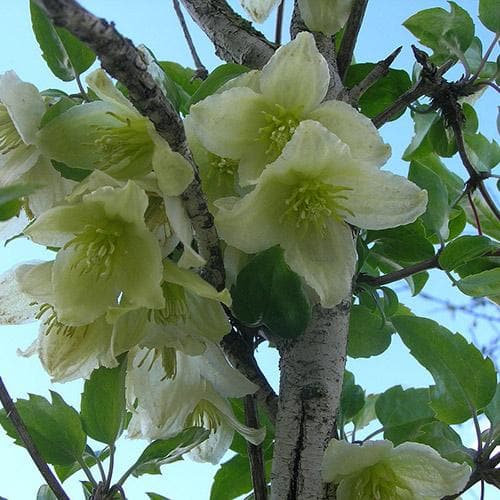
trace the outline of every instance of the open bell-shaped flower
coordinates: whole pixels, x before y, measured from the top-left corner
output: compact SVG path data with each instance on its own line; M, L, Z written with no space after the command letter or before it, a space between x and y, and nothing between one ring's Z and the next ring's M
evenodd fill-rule
M432 448L421 443L406 442L395 447L389 440L369 441L361 446L333 439L329 444L325 452L322 465L322 476L324 481L338 484L336 495L337 500L355 500L368 498L388 500L437 500L448 495L453 495L463 490L470 476L471 470L467 464L452 463L444 459Z
M298 127L292 139L285 147L280 157L263 172L254 190L241 199L229 198L217 201L219 210L215 218L219 234L229 244L247 253L257 253L278 244L284 249L284 257L291 269L298 274L317 292L324 307L333 307L349 294L356 263L356 252L350 224L364 229L382 229L410 223L426 210L427 193L405 178L380 170L377 166L353 158L347 145L319 123L305 120Z
M384 143L371 121L348 104L340 101L323 101L327 93L330 77L327 63L316 47L312 34L303 31L291 42L279 48L260 72L251 72L248 76L238 78L238 86L230 86L222 93L212 95L191 107L189 120L198 139L206 149L221 158L239 161L239 181L242 186L256 183L265 166L276 160L292 137L300 122L304 120L315 120L334 133L350 147L353 158L381 165L386 161L390 153L390 147Z

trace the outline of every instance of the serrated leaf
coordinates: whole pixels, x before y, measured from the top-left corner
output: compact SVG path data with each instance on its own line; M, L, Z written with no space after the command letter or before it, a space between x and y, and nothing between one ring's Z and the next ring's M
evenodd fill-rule
M363 388L359 385L355 384L355 379L353 374L347 370L345 370L344 374L341 397L341 404L340 406L342 418L344 424L348 422L363 408L365 400L365 396Z
M366 396L364 405L358 413L352 418L352 422L353 422L357 431L362 429L369 425L372 421L376 419L375 404L378 399L379 395L377 394L370 394Z
M81 457L85 447L86 437L83 431L79 415L74 408L66 404L60 395L51 390L52 404L41 396L30 394L28 400L18 399L15 405L34 443L43 459L48 463L56 465L69 465ZM4 428L9 436L15 439L16 444L22 445L17 433L8 419L3 409L0 413L0 423Z
M92 50L65 29L63 28L56 28L38 5L34 1L30 1L30 8L33 31L42 51L42 55L50 69L58 78L64 81L71 81L90 67L94 62L96 57Z
M57 497L52 491L48 485L45 484L41 486L40 487L37 493L36 500L57 500Z
M384 437L390 440L396 445L406 441L412 441L417 434L418 429L424 424L434 420L434 412L429 405L430 401L429 389L420 388L418 389L412 388L405 390L400 386L395 386L380 394L375 405L375 409L377 417L384 427Z
M249 71L249 68L235 63L227 63L215 68L203 82L192 96L188 104L188 108L192 105L213 94L223 85L232 79L244 73Z
M88 444L83 454L83 460L87 466L90 468L97 464L97 458L102 462L108 458L110 451L108 447L98 452L92 452ZM81 469L81 464L76 461L70 465L55 465L54 469L60 481L63 482Z
M427 190L428 196L428 202L426 211L421 217L424 225L430 234L435 233L441 236L442 239L446 239L448 235L448 220L449 216L448 193L446 186L439 176L434 172L419 162L411 162L408 177L408 179L415 183L421 188Z
M412 354L433 376L436 386L431 388L431 406L436 413L436 418L446 423L451 424L461 423L472 417L472 411L482 410L493 398L496 388L496 375L495 368L491 359L483 357L479 350L458 333L454 334L434 321L426 318L406 316L393 316L392 321L401 338Z
M125 426L126 414L125 386L126 364L126 357L123 356L119 365L112 369L101 367L93 371L89 379L85 381L81 401L81 416L83 427L88 436L100 442L112 445L121 434Z
M494 297L500 295L500 267L495 267L497 268L487 270L480 273L468 276L458 281L457 286L464 294L476 297L492 296Z
M439 264L444 270L451 271L477 257L481 256L490 251L495 249L496 245L488 238L484 236L462 236L448 243L439 256Z
M498 8L498 4L496 0L479 0L479 18L485 27L491 31L495 33L500 32L500 17Z
M389 347L393 330L386 323L379 313L373 312L363 305L354 305L351 311L347 350L347 354L351 357L356 358L365 357L363 358L374 356L382 353Z
M205 429L200 427L192 427L185 429L174 437L163 440L156 440L147 446L135 463L133 469L132 474L135 478L146 473L156 473L162 465L174 462L180 460L184 454L200 444L208 438L210 432Z
M232 289L233 305L233 310L237 318L244 323L251 326L264 325L277 335L284 337L297 337L303 333L311 317L311 307L303 289L302 282L299 276L292 271L286 263L283 256L283 250L276 246L258 254L250 260L237 276L236 286Z

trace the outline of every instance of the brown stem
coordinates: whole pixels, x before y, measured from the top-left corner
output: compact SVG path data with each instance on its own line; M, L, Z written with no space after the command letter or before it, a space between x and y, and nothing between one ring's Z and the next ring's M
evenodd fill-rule
M267 500L267 483L265 473L263 454L262 446L247 442L247 447L250 464L253 489L253 498L256 500ZM248 395L244 397L245 418L245 422L248 427L256 429L260 427L257 411L256 403L254 395Z
M344 32L338 55L337 61L340 78L343 80L351 63L358 35L362 24L368 1L369 0L354 0L352 8L344 30Z
M277 10L276 24L275 33L275 43L278 47L281 43L282 37L282 31L284 12L285 0L281 0Z
M478 213L470 190L467 191L467 196L473 215L477 230L479 235L483 234Z
M3 382L0 376L0 400L6 412L7 416L12 423L16 430L20 439L27 450L33 461L46 482L58 500L70 500L68 496L57 479L41 456L29 434L27 429L16 408L13 401L8 392L6 387Z
M196 69L196 77L204 80L208 77L208 72L206 68L199 57L194 44L190 33L185 20L183 13L178 0L173 0L173 6L177 16L182 29L193 59Z

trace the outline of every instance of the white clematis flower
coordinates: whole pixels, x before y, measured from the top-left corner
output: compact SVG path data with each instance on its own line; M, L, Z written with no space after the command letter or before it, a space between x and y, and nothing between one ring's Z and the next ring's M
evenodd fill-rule
M356 252L351 230L348 224L367 229L382 229L410 223L426 210L427 193L405 178L381 170L376 166L352 157L349 147L319 123L305 120L298 127L292 139L285 147L280 157L263 172L254 190L241 199L227 198L218 201L219 211L215 218L219 234L229 244L247 253L257 253L278 244L284 249L284 257L291 269L298 274L317 292L324 307L333 307L349 294L356 263Z
M230 366L218 346L209 343L202 356L187 356L180 352L174 353L176 368L172 378L168 378L161 357L148 350L138 351L127 373L127 397L129 408L133 415L128 428L129 436L133 438L164 439L174 436L183 429L194 425L204 427L211 432L209 438L189 454L194 460L218 463L231 444L235 430L252 443L257 444L264 439L264 430L246 427L237 420L226 397L240 397L254 392L258 388L246 379L236 370Z
M444 459L432 448L424 444L407 442L394 447L390 441L386 440L367 442L361 446L333 439L329 444L325 452L322 465L322 477L325 482L332 482L339 485L336 494L337 500L354 500L370 498L388 500L437 500L445 496L456 494L464 488L470 476L471 470L467 464L452 463Z
M281 0L241 0L241 5L255 22L261 23L265 21L269 15L273 8L279 4Z
M333 35L342 29L348 18L353 4L353 0L298 0L298 4L301 16L308 28L313 31L321 32L327 35Z
M390 154L390 147L384 143L371 121L349 105L340 101L330 101L322 102L326 95L329 83L329 72L327 63L316 47L313 36L303 31L293 41L279 49L260 72L253 72L238 79L237 86L209 97L191 107L189 120L198 139L206 149L221 158L239 161L239 179L242 186L256 183L265 166L277 159L293 135L300 122L304 120L316 120L335 134L350 147L353 158L381 165L386 161Z

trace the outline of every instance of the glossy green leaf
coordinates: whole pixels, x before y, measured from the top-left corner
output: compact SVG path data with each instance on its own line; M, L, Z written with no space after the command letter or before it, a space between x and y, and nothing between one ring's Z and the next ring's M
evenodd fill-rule
M452 157L458 150L455 138L452 130L444 125L444 119L441 117L434 122L429 131L428 136L434 152L438 154L439 156L447 158Z
M18 399L15 404L18 411L27 428L30 435L41 456L47 463L59 465L69 465L82 456L85 447L86 437L82 427L79 415L71 406L67 405L58 393L51 390L52 404L41 396L30 394L28 400ZM0 413L0 423L10 437L15 439L16 444L22 445L16 431L8 419L3 409Z
M496 268L484 271L480 273L468 276L460 280L457 284L458 288L465 294L475 297L494 296L500 295L500 267L496 267Z
M450 210L450 217L448 225L449 232L448 241L452 240L456 238L461 235L465 228L467 223L466 215L462 207L458 206L458 207ZM435 243L438 244L437 240Z
M52 491L48 485L45 484L41 486L40 487L37 493L36 500L57 500L57 497Z
M432 147L428 138L429 131L436 120L438 120L439 116L436 112L412 112L412 116L414 123L414 135L409 145L403 153L403 159L407 161L416 158L429 155L433 153Z
M497 248L497 247L488 237L482 236L462 236L452 241L444 248L439 257L439 263L442 268L448 271L453 270L471 260Z
M126 363L126 357L122 357L120 364L112 369L101 367L93 371L89 379L85 381L84 388L81 399L81 416L83 427L88 436L100 442L112 445L121 434L125 426L126 414L125 387Z
M359 101L359 108L362 113L371 118L376 116L390 106L394 101L411 87L411 80L408 74L402 70L390 69L388 73L371 86L362 96ZM352 88L366 77L375 66L373 63L364 63L351 65L348 70L346 76L345 83L348 88ZM402 110L399 114L392 117L391 121L396 119L405 112Z
M102 462L109 457L110 450L106 446L106 448L100 451L95 452L87 445L83 454L83 460L87 466L90 468L96 465L98 459ZM54 469L60 481L63 482L81 469L81 464L76 461L70 465L55 465Z
M371 422L377 418L375 410L375 406L379 396L378 394L370 394L366 396L364 404L360 411L352 418L352 422L355 424L356 430L360 430L368 426Z
M382 353L388 348L391 342L392 329L379 314L371 311L366 307L362 305L354 305L351 311L348 340L347 351L348 355L353 358L368 357L374 356Z
M498 384L496 390L495 395L488 405L486 407L484 412L491 423L492 427L497 427L500 423L500 384Z
M442 8L433 8L420 11L406 20L403 24L413 35L417 37L422 44L432 49L434 53L432 58L438 65L452 57L456 59L470 46L474 36L474 25L471 17L466 11L454 2L450 1L450 13Z
M63 163L55 160L51 160L52 165L56 171L58 171L64 178L80 182L90 175L93 172L90 170L82 169L78 168L70 167Z
M209 435L209 431L201 427L191 427L184 430L174 437L163 440L155 440L147 446L135 463L132 472L134 478L146 473L160 473L160 466L165 464L172 463L181 459L183 455L206 440Z
M399 308L399 300L397 295L391 288L385 287L381 287L380 289L383 293L383 300L384 314L388 317L392 316L392 315L396 314Z
M444 239L448 236L448 220L449 216L448 193L446 186L439 176L439 175L419 162L411 162L408 177L408 179L427 191L428 195L428 202L426 212L420 217L429 234L435 233L439 235Z
M63 96L56 103L49 107L42 117L40 124L40 128L44 127L51 121L58 116L77 104L75 101L67 97Z
M285 337L296 337L303 333L311 317L311 307L303 289L301 279L288 266L284 260L283 251L278 247L273 247L254 256L238 275L236 285L232 290L233 304L233 310L237 318L246 324L252 326L265 325L275 334Z
M496 217L491 210L482 199L479 194L474 194L473 197L474 206L478 214L480 225L481 225L482 233L500 241L500 226ZM468 222L477 228L477 224L475 216L469 201L467 198L463 198L461 205L464 210L465 210Z
M493 398L496 388L496 370L490 358L483 358L481 353L474 345L470 344L458 333L454 334L430 319L412 316L393 316L392 321L401 338L412 354L432 375L436 384L431 390L431 406L436 413L436 418L446 423L451 424L461 423L471 418L473 409L478 411L484 408Z
M500 161L500 147L495 140L490 141L483 135L479 133L475 134L464 134L465 148L467 154L472 164L477 171L482 172L488 172L496 166Z
M412 441L417 434L419 428L424 424L434 420L434 412L429 405L430 401L429 389L420 388L418 389L413 388L405 390L400 386L395 386L380 394L375 405L375 409L377 417L384 427L384 437L390 440L396 445L406 441Z
M165 73L191 97L202 84L202 80L195 78L195 70L183 66L175 62L167 61L158 61L158 63Z
M481 40L477 37L475 37L464 55L470 70L471 74L475 74L480 69L479 78L493 79L497 71L497 62L489 61L484 64L482 63L483 55L483 49Z
M38 5L34 1L30 1L30 8L33 31L42 51L43 58L55 76L64 81L71 81L90 67L94 62L96 57L92 50L63 28L56 28Z
M188 107L215 93L219 88L230 80L250 70L247 67L233 63L227 63L215 68L203 82L192 96L190 101Z
M468 462L472 467L473 463L473 451L466 448L463 444L459 434L448 425L439 421L433 421L420 427L414 441L431 446L444 458L450 461L459 463Z
M496 33L500 32L500 19L498 2L495 0L479 0L479 18L485 27L486 27L492 32Z
M348 422L363 408L365 400L365 396L363 388L355 383L355 379L353 374L347 370L344 373L343 383L341 397L341 413L344 424Z

